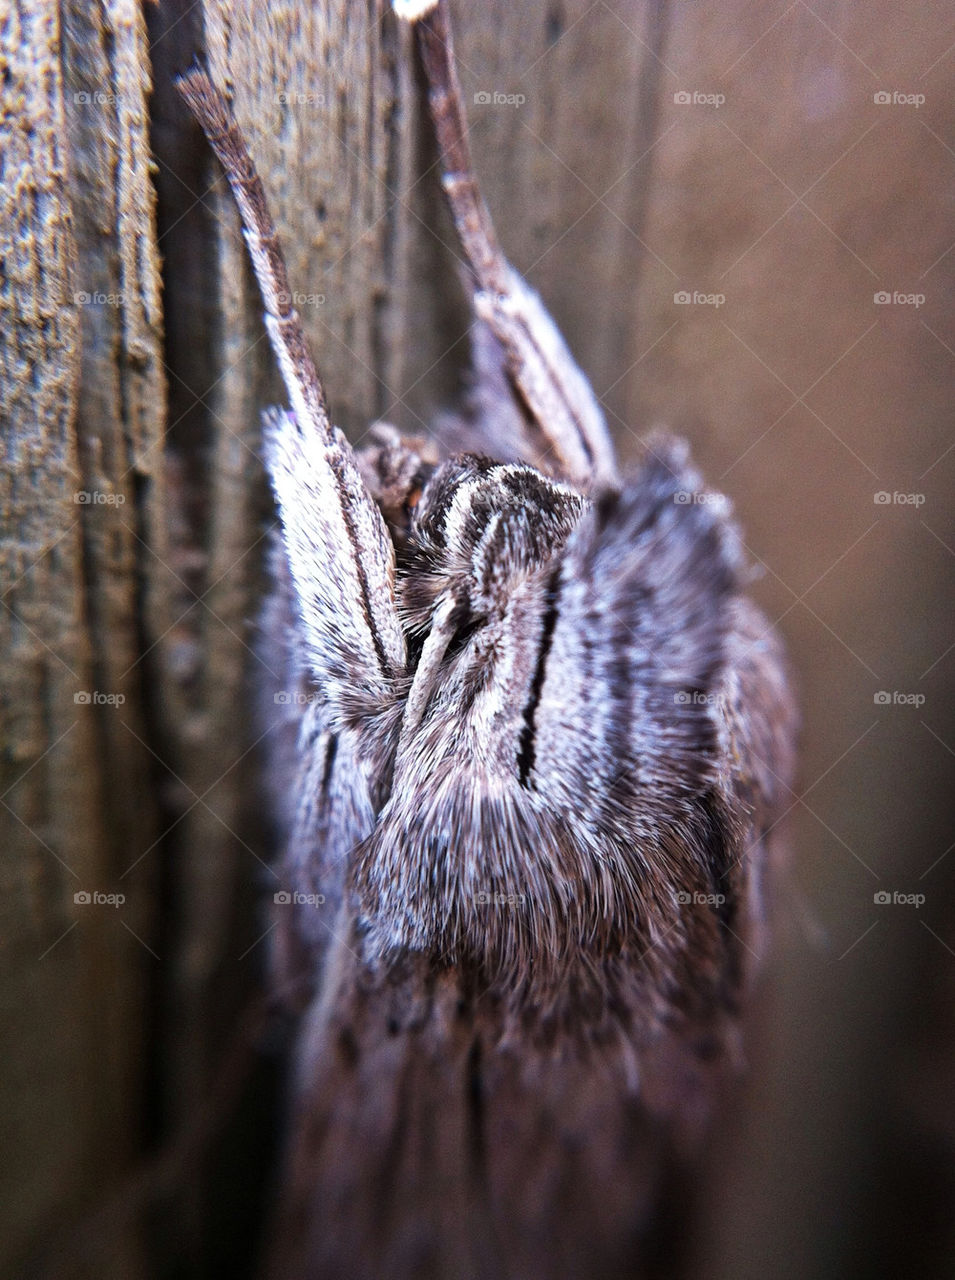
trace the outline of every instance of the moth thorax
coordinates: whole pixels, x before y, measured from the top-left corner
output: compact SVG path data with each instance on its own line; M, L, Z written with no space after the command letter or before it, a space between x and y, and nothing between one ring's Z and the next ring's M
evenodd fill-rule
M506 603L508 595L521 580L544 565L562 545L585 509L585 499L570 486L556 483L529 466L497 463L484 458L466 455L448 461L435 471L412 518L411 547L417 551L417 566L433 580L440 574L448 585L459 582L465 590L472 613L490 612Z

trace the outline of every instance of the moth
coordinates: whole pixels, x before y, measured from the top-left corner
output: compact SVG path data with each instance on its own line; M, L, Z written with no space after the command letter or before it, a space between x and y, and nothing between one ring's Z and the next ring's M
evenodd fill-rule
M357 451L330 422L324 391L302 331L261 182L225 100L201 67L180 80L181 91L218 157L238 205L271 340L291 405L264 415L264 456L283 528L270 633L286 652L298 718L288 842L283 860L282 955L311 977L289 1112L289 1146L267 1266L272 1277L521 1279L637 1275L650 1261L666 1198L701 1144L716 1097L739 1060L740 1011L764 934L776 828L792 771L796 717L780 640L745 593L747 571L729 501L705 488L681 441L652 435L639 470L621 477L600 405L542 303L504 258L472 168L445 2L404 0L393 8L414 27L450 210L463 251L475 316L473 392L456 421L463 451L441 458L434 444L377 423Z

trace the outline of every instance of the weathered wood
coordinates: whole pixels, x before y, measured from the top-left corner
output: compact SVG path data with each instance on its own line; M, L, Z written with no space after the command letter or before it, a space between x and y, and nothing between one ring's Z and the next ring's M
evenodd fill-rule
M142 667L143 635L162 617L162 586L148 564L145 543L163 547L160 453L164 417L159 288L147 130L149 74L142 22L136 5L119 0L90 15L83 6L26 5L6 10L3 23L2 208L4 283L1 296L4 418L2 647L5 667L3 788L4 982L1 1055L6 1065L3 1249L11 1263L119 1184L140 1141L143 1037L155 912L153 868L147 865L123 880L133 850L156 830L158 814L145 739L149 717ZM112 1242L110 1266L118 1276L138 1267L132 1235L122 1230ZM118 908L75 899L97 891L126 895Z

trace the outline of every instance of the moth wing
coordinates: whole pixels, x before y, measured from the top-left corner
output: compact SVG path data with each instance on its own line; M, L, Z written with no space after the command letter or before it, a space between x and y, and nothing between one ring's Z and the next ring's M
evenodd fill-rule
M329 952L348 928L344 906L347 878L353 853L374 829L375 819L371 782L351 731L331 728L327 708L320 700L310 704L301 720L298 743L298 767L294 790L295 802L290 833L280 865L280 889L275 893L273 916L277 929L273 964L279 990L287 987L296 1006L309 993Z
M647 464L619 491L601 496L571 536L561 559L538 657L539 698L526 725L528 782L559 812L591 829L607 832L632 851L631 869L641 882L707 892L724 950L720 966L729 994L737 989L748 964L744 950L758 949L764 873L779 841L772 833L786 806L793 767L796 715L782 649L761 613L741 593L742 552L727 499L704 489L680 442L656 439Z
M333 730L329 709L305 662L299 617L284 546L276 535L268 551L273 585L263 609L257 647L264 674L260 684L260 723L269 729L265 739L270 816L282 854L275 875L268 880L273 899L274 943L272 961L276 989L296 1008L311 989L319 966L342 927L339 919L349 856L374 827L372 786L351 732Z
M740 553L727 499L704 491L681 443L657 440L643 469L621 489L600 495L569 539L562 555L538 657L539 699L528 715L529 782L558 806L601 828L654 839L662 825L676 822L715 779L716 726L711 710L724 662L731 601L737 589Z

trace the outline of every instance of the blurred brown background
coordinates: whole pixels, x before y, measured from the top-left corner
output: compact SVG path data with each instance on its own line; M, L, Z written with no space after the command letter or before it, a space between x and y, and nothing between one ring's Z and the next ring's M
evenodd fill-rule
M268 943L258 901L272 891L255 716L254 618L263 587L263 534L272 523L258 456L258 407L280 397L229 198L171 90L171 76L203 49L248 135L276 213L293 281L338 420L356 438L376 415L418 431L461 389L469 327L407 37L378 3L161 3L38 1L3 16L2 152L4 487L3 985L0 1006L4 1082L3 1252L10 1275L242 1274L266 1187L285 1032L255 1016ZM943 4L644 4L629 0L453 4L475 159L506 250L549 305L607 410L624 457L659 423L687 436L709 481L732 496L744 527L760 600L787 638L800 684L805 726L800 780L787 821L794 861L780 900L777 944L760 989L747 1094L718 1143L689 1273L696 1277L945 1276L955 1271L955 854L949 809L955 742L949 707L955 640L951 618L955 223L955 15ZM123 893L119 908L74 901L89 891Z

